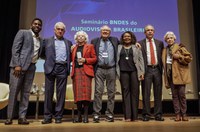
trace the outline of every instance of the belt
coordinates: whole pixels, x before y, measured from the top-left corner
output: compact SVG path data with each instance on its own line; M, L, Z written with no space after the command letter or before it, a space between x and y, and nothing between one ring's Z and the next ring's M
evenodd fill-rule
M157 68L159 66L157 65L148 65L147 67L153 68Z
M60 63L58 62L54 64L59 65L67 66L66 65L68 64L66 63Z
M63 64L63 65L67 64L67 61L55 61L56 64Z
M115 67L115 65L113 66L98 66L98 68L106 69L110 69Z

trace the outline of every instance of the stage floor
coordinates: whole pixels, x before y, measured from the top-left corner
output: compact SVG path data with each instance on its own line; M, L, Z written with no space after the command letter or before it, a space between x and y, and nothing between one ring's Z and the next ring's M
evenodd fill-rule
M29 132L59 132L107 132L199 132L200 130L200 117L198 116L196 117L189 117L189 121L187 122L175 122L172 117L164 117L166 121L160 122L153 120L148 121L150 122L144 122L140 120L135 122L125 122L124 123L123 118L115 118L115 122L106 122L104 118L102 119L101 119L100 123L94 123L92 122L92 118L89 118L90 122L86 124L84 123L72 123L71 119L63 119L63 123L59 124L55 124L54 122L50 124L45 125L41 124L42 119L37 120L33 119L27 119L31 122L30 123L29 125L18 125L16 120L15 119L13 125L4 125L3 120L1 120L0 127L0 131L3 132L20 132L24 131Z

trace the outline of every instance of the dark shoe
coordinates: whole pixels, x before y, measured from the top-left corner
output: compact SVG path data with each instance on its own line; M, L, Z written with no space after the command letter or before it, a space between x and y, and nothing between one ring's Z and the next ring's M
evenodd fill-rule
M52 123L52 120L50 119L45 119L40 123L44 124L48 124Z
M125 122L131 122L133 120L129 119L124 119Z
M81 123L82 122L82 118L81 117L79 118L75 118L73 121L73 123Z
M149 121L150 118L146 116L143 116L143 119L141 120L145 121Z
M18 120L18 124L24 125L28 125L30 123L25 119L27 118L19 118Z
M62 119L55 119L55 123L57 124L62 123Z
M83 123L89 123L88 116L85 116L83 119Z
M83 123L89 123L89 120L87 119L83 119Z
M114 122L114 117L111 115L110 115L106 117L106 120L109 122Z
M183 115L182 117L182 121L189 121L189 120L186 115Z
M165 119L160 116L154 118L156 119L154 120L159 121L165 121L163 120Z
M93 118L93 122L95 123L99 123L100 120L98 115L95 115Z
M177 121L181 121L181 119L180 114L177 114L175 120L173 121L179 122Z
M13 119L7 119L4 124L7 125L11 125L13 123L12 120Z

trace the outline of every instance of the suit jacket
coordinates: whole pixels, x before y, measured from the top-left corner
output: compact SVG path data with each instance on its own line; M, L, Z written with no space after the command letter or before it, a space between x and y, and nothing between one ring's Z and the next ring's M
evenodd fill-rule
M181 85L190 83L191 82L191 78L189 68L189 63L188 65L184 65L180 64L178 60L177 59L173 59L172 64L172 80L173 84L177 85ZM167 47L163 49L162 60L163 60L164 74L164 78L165 86L166 88L170 88L169 79L168 81L167 74L167 66L166 62L167 58ZM176 53L178 49L182 48L183 50L188 52L190 55L189 60L190 58L190 62L192 59L192 55L186 50L185 46L181 44L182 45L174 44L173 48L172 49L172 54ZM184 60L186 56L181 56L180 54L181 59Z
M145 71L144 70L144 62L142 53L140 49L139 49L134 45L132 45L133 54L133 58L132 58L135 64L137 70L138 80L140 80L140 76L143 75L144 75ZM123 45L119 45L118 47L117 58L116 69L118 77L120 77L120 70L119 63L120 55Z
M162 66L163 68L162 64L162 60L161 55L162 57L162 51L164 47L164 45L162 41L155 39L154 40L156 46L157 54L158 59L157 57L158 61L158 64L161 75L163 71L162 70ZM147 55L146 42L146 38L138 42L140 43L143 56L145 68L145 71L147 71L147 63L148 65L147 60Z
M10 68L11 67L21 66L23 71L26 71L31 63L33 54L34 52L34 47L33 36L31 30L31 29L29 30L19 30L15 37L12 48L12 56L10 64ZM38 55L41 51L41 45L39 51ZM41 39L40 40L41 42Z
M109 42L110 40L112 44L114 49L114 55L115 63L117 61L117 57L116 56L119 42L118 38L114 37L109 37L108 40L109 38ZM99 53L99 49L100 45L101 37L97 38L96 38L92 40L91 39L91 44L93 44L95 48L95 51L98 58ZM97 68L97 64L99 63L96 63L95 66L95 71Z
M47 74L51 73L53 69L56 62L55 44L55 40L54 36L52 37L46 39L45 38L43 42L42 51L41 58L45 59L44 68L45 74ZM65 46L66 44L67 60L67 73L69 76L70 72L70 66L71 58L71 54L70 49L71 51L72 42L64 38Z
M85 44L83 48L83 54L82 58L85 58L86 59L86 63L83 63L84 72L89 76L94 77L94 72L93 63L94 65L97 60L97 58L94 48L95 47L91 44ZM76 60L75 59L78 46L79 45L76 45L73 50L72 53L72 68L71 77L75 76L74 75L75 63Z

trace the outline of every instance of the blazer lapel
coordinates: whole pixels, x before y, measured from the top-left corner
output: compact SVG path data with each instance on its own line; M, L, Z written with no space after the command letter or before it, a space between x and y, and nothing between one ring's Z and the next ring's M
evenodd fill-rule
M145 38L142 42L143 47L142 47L144 52L144 56L147 60L146 56L147 58L147 47L146 40Z
M96 49L97 53L98 56L99 54L100 41L102 39L98 38L97 43Z
M174 44L173 48L172 49L172 54L176 54L174 53L180 48L178 44Z
M156 52L158 58L159 55L159 49L160 51L158 41L154 39L155 44L157 53Z
M143 43L144 45L144 49L146 55L147 52L147 46L146 39L144 39Z
M69 48L68 43L66 39L64 39L65 44L66 48L66 52L69 53Z
M118 43L113 39L111 38L113 37L110 37L108 38L113 46L115 52L115 49L117 49L117 46L119 46L113 43Z
M53 49L54 54L53 52L54 55L54 59L56 59L56 55L55 42L54 37L52 37L51 40L51 46Z
M147 48L146 39L144 39L140 41L142 42L140 43L142 48L141 50L142 50L143 57L145 65L147 65L147 50L146 46Z
M39 38L40 43L38 44L40 45L39 52L38 53L40 57L41 54L43 42L43 39L41 38Z
M83 57L85 57L85 53L86 54L88 49L88 45L84 45L83 50Z
M72 60L75 60L76 53L78 46L77 44L74 48L73 52L72 53Z

